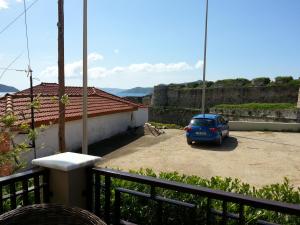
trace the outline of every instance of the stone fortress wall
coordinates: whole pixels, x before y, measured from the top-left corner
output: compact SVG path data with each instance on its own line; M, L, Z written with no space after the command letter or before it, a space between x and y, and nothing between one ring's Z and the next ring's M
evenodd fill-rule
M286 87L274 86L267 86L263 87L242 87L210 88L206 89L206 107L209 108L219 104L231 104L254 103L252 102L261 103L296 103L298 100L298 92L299 88L295 86ZM186 108L201 109L202 88L174 88L171 86L164 85L154 86L154 92L152 98L152 107L175 107Z
M299 87L298 97L297 108L300 109L300 89Z
M228 87L208 88L206 91L206 111L213 113L222 113L230 119L235 120L279 122L300 122L300 89L296 86L258 86L256 87ZM151 106L149 109L149 120L164 123L174 123L182 125L186 125L192 116L198 113L201 113L201 108L202 88L175 88L169 85L159 85L154 87L154 91L151 102ZM268 111L269 110L256 110L249 112L249 110L230 110L219 112L215 111L212 107L219 104L232 104L255 103L297 103L297 109Z

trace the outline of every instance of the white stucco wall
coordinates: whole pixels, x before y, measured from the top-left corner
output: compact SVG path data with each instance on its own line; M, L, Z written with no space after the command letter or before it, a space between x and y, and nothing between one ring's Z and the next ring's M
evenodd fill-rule
M136 111L132 112L128 112L113 114L90 118L88 120L88 141L90 145L94 143L111 137L118 134L126 131L128 127L132 127L143 126L148 120L148 108L141 108ZM54 154L59 151L58 146L59 146L58 139L58 124L54 124L49 127L44 131L39 133L38 137L36 141L37 157L38 158ZM66 122L65 133L66 147L67 151L75 151L81 148L82 140L82 120L72 121ZM32 150L23 155L23 159L30 162L34 155ZM20 142L24 140L25 135L19 135L16 138L16 142Z
M123 113L120 113L91 118L88 119L88 143L91 144L110 137L115 135L119 133L125 132L131 124L131 112L127 112ZM66 146L69 151L73 151L81 147L82 139L82 120L78 120L76 121L72 121L67 123L66 130Z
M148 108L139 108L138 110L133 112L133 121L134 121L133 123L135 127L144 126L145 123L148 122Z
M229 121L229 124L230 130L235 131L282 131L299 132L300 130L300 123L292 123L272 122L263 122L243 121Z

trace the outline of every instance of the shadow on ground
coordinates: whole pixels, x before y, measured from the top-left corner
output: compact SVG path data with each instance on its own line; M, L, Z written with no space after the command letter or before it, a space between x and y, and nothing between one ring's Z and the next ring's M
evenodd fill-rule
M120 134L108 139L89 145L88 150L89 155L99 156L101 157L110 153L138 139L143 136L142 134L138 134L130 132L125 132L127 133ZM98 150L101 149L101 151Z
M210 142L202 143L195 143L190 147L201 150L216 151L232 151L237 148L238 144L238 142L237 138L233 137L229 137L224 139L222 144L223 145L219 146L214 143L208 143Z
M234 135L235 137L240 138L252 140L257 141L259 141L267 143L276 144L285 146L296 147L300 147L300 145L296 145L282 142L280 142L272 140L257 138L242 136Z

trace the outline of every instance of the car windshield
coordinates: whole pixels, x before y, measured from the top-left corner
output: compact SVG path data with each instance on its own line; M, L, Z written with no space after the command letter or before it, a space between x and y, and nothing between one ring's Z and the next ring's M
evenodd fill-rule
M204 126L211 127L215 125L214 120L210 119L202 118L195 118L197 119L192 119L190 123L190 125L195 126Z

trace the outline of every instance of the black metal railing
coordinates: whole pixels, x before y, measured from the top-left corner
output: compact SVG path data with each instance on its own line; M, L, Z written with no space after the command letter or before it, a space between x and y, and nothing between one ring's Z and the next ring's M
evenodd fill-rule
M39 169L34 169L19 173L13 175L0 178L0 215L4 212L9 211L18 207L27 205L43 203L49 203L49 177L47 169L37 168Z
M264 216L266 212L270 212L277 218L281 218L279 223L294 224L300 224L300 205L286 203L255 198L250 196L211 189L203 187L134 174L110 169L93 168L89 171L88 184L88 191L89 195L87 201L90 210L105 220L107 224L131 224L135 223L142 224L234 224L278 224L277 220ZM186 197L178 200L173 196L179 196L180 194ZM150 222L139 221L139 218L146 219L150 218ZM138 218L138 213L134 213L134 210L138 210L142 215ZM166 189L170 195L164 195ZM186 199L190 199L189 203ZM153 211L149 212L150 208Z

